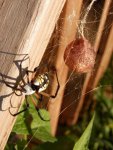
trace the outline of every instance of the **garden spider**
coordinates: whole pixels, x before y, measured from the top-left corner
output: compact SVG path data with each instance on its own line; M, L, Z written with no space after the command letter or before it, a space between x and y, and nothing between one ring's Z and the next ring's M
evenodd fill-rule
M35 95L39 101L40 101L44 100L42 98L43 96L51 98L55 98L57 96L60 86L58 79L57 72L54 66L49 69L46 65L47 71L41 74L38 73L41 67L39 66L34 69L34 71L27 70L26 72L27 78L27 83L24 79L22 73L22 61L19 66L21 79L22 83L22 84L19 83L18 87L12 86L7 83L4 79L3 74L2 76L3 82L4 80L5 85L13 89L15 94L18 96L23 95L25 95L25 99L26 105L25 109L22 110L18 112L13 114L13 112L12 114L9 107L9 111L12 116L15 116L25 111L29 108L28 97L29 96L35 94ZM56 77L57 85L57 87L54 95L53 95L43 92L47 89L50 82L50 81L49 77L51 72L54 72ZM36 103L33 98L31 99L36 109L41 120L45 121L49 121L50 120L45 120L41 115L38 107ZM29 79L29 73L31 73L35 76L34 77L30 82ZM20 93L21 94L17 94L18 90Z

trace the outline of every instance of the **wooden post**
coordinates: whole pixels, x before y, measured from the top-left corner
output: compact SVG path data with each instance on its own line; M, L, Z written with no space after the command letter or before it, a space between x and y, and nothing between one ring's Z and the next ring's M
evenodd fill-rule
M14 0L16 1L10 0L1 0L0 3L0 69L0 73L4 75L4 73L7 77L12 78L12 80L18 76L18 70L17 66L13 63L13 61L18 59L22 60L23 56L21 55L14 55L17 54L29 54L30 60L30 64L29 69L32 69L37 66L40 62L50 38L55 26L55 24L60 14L65 2L65 0L56 0L58 1L50 0L46 0L48 1L42 0L23 0ZM0 112L0 149L3 150L5 146L10 133L15 121L15 117L11 116L8 111L3 111L6 110L10 105L10 97L11 89L3 84L2 85L0 91L1 92L0 101L0 107L1 111ZM14 96L12 100L16 106L18 106L20 102L21 97ZM24 61L25 65L29 65L27 61ZM1 81L2 83L2 79L1 77Z
M58 95L55 99L54 101L51 101L50 108L51 120L52 134L55 135L57 128L58 121L61 107L64 91L67 79L68 71L68 69L64 62L64 61L63 57L66 46L73 40L74 40L76 33L77 25L79 17L81 7L82 3L82 0L79 1L79 4L77 0L68 0L65 7L63 14L63 18L62 22L63 26L61 28L61 36L60 41L61 45L59 47L57 56L56 65L58 71L58 75L60 84L60 89Z

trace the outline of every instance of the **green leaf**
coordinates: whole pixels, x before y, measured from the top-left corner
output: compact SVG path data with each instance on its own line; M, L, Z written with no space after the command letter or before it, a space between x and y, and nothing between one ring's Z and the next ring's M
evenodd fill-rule
M95 114L94 114L89 124L80 138L75 145L73 149L74 150L88 150L88 146L89 142L92 129L95 116Z
M41 115L44 120L48 120L46 121L41 120L41 119L37 111L34 107L33 103L31 102L31 98L33 98L36 102L37 100L34 95L33 97L29 96L28 99L29 100L30 108L26 111L25 112L18 115L16 122L14 126L13 131L14 132L17 134L26 135L30 135L36 138L37 138L42 141L47 142L47 141L52 142L56 141L56 137L55 139L51 134L50 121L49 121L50 119L49 114L45 109L41 109L39 110ZM21 109L22 111L25 107L25 106L24 104L23 107Z
M26 142L25 140L21 139L19 140L18 140L15 146L15 150L20 150L24 149ZM29 150L30 150L30 149L29 148Z
M26 144L26 140L25 140L22 138L13 133L13 134L10 135L10 141L9 139L5 148L5 150L23 150ZM27 150L30 150L28 147Z

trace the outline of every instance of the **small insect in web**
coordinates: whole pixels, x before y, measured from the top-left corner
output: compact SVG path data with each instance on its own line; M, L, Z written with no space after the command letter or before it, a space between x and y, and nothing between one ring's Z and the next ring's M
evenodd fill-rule
M2 78L6 86L11 87L9 88L13 89L14 93L18 96L25 95L25 99L26 107L22 110L18 112L13 114L10 109L9 107L9 111L12 116L15 116L27 110L28 110L29 106L28 99L28 97L33 95L34 93L38 101L42 102L43 100L43 96L45 97L52 98L56 98L57 95L59 90L60 86L57 73L56 68L54 66L50 67L49 67L46 65L45 64L37 67L32 71L28 70L27 69L25 74L27 75L27 83L25 80L22 75L22 62L21 62L19 67L20 71L20 73L22 84L19 83L18 87L12 86L5 81L3 75ZM54 73L57 83L57 85L55 93L53 95L51 94L46 93L45 91L48 87L50 83L50 76L53 72ZM45 119L44 119L41 114L39 110L38 106L34 99L33 98L31 99L36 109L41 120L46 121L50 121ZM41 74L39 74L40 69L43 69L44 66L46 69L46 71ZM34 76L31 80L30 82L29 78L29 73L32 73L33 77ZM20 92L20 94L17 93Z

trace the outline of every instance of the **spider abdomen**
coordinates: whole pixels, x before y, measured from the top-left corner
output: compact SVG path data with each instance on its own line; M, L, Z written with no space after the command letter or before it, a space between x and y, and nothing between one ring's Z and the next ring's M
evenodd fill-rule
M49 79L47 71L46 73L38 75L33 82L34 85L40 88L38 90L39 93L47 89L47 88L49 84Z

